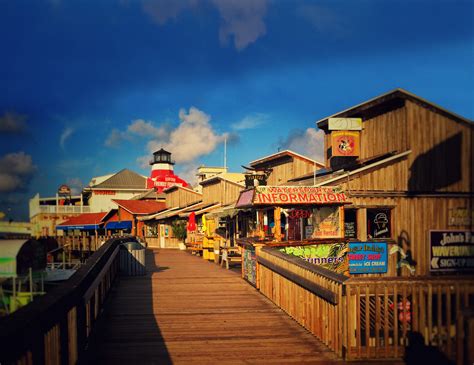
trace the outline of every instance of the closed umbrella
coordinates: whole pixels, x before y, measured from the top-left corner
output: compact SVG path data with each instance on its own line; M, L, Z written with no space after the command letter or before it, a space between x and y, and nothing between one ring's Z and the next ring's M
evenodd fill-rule
M188 231L195 231L196 229L196 223L195 216L195 212L191 212L189 216L187 228Z

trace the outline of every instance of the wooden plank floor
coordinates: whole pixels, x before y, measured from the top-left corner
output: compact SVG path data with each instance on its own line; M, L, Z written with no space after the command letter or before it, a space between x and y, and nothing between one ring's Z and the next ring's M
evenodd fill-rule
M308 363L321 364L344 363L308 332L241 278L238 274L185 252L176 250L150 250L147 254L147 277L120 278L110 296L98 328L88 361L103 364L142 364L149 363L160 364L171 363L178 364L269 363L273 364Z

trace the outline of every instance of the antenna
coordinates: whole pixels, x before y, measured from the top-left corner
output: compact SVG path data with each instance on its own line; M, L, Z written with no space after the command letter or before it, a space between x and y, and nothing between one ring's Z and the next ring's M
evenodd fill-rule
M227 155L226 148L227 138L227 134L224 138L224 168L226 171L227 173L227 165L226 167L227 161Z

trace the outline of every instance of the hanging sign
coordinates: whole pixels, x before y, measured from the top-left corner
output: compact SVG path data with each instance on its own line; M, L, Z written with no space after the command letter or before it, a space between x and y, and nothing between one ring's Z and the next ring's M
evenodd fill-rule
M392 212L388 209L367 209L367 222L368 224L367 231L369 238L373 239L382 238L391 238L390 213Z
M312 217L312 221L314 228L312 238L342 238L342 232L341 228L343 223L342 220L342 216L340 213L341 207L335 206L325 206L327 207L315 208Z
M332 147L332 156L337 157L354 157L359 156L360 146L360 132L356 131L334 131L331 133Z
M263 205L267 204L280 205L317 204L342 204L347 202L347 198L344 192L341 191L340 188L328 187L320 187L286 186L259 186L255 188L255 195L253 199L253 205ZM243 198L243 194L242 192L239 198L238 205Z
M331 130L341 130L345 131L350 130L355 130L359 131L362 130L362 119L360 118L329 118L328 121L328 129Z
M349 272L352 274L362 274L387 273L387 262L388 258L387 247L387 242L354 242L349 244Z
M433 272L454 272L470 271L474 270L474 232L468 231L455 230L439 231L433 230L429 232L430 242L430 271Z
M58 188L58 194L61 195L71 195L71 190L69 186L64 184Z

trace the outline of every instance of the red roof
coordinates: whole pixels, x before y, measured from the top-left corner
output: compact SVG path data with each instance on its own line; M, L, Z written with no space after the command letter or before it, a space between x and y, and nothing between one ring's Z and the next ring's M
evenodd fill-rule
M104 218L108 213L109 212L101 212L99 213L84 213L80 215L73 217L66 221L58 225L59 226L78 226L89 225L100 224Z
M158 212L166 209L166 203L162 202L146 200L112 200L116 203L121 207L126 210L133 214L150 214Z

